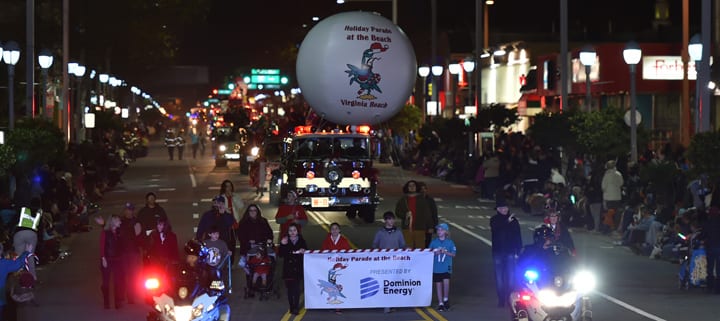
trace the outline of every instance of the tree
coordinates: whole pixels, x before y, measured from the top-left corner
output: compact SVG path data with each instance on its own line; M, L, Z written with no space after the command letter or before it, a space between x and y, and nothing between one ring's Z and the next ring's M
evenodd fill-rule
M399 136L403 137L407 135L410 131L418 128L422 120L422 113L420 109L416 106L411 104L406 104L402 109L384 124L386 128L392 129L393 134Z
M503 104L498 104L494 103L486 107L479 109L477 117L470 120L471 129L476 132L486 131L493 125L493 131L497 133L501 132L503 128L506 128L516 123L519 119L516 109L509 109Z
M717 160L718 155L720 155L720 132L716 131L706 132L696 134L692 139L687 152L688 160L692 163L695 174L707 173L711 178L716 179L720 178L720 164Z
M16 174L26 175L36 168L44 164L59 162L65 160L65 143L63 133L51 122L42 118L30 119L24 118L17 122L14 130L9 132L7 144L15 151L17 161L14 167Z
M598 111L586 112L579 112L570 117L571 131L577 140L577 147L579 152L591 154L599 157L601 161L609 159L628 155L630 150L630 131L628 126L624 122L623 117L625 110L613 107L607 107ZM643 146L647 143L649 135L643 127L638 126L638 146Z
M528 129L528 134L533 140L537 144L545 148L559 147L568 148L573 148L576 144L576 138L571 129L571 119L574 112L558 113L551 113L545 111L536 115L533 123Z

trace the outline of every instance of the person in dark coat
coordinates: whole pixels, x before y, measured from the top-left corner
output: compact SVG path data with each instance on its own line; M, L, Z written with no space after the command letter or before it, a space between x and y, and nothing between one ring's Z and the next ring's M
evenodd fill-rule
M156 228L156 224L158 220L162 218L167 221L168 217L164 209L160 205L156 203L157 196L152 192L150 192L145 195L146 205L138 211L137 217L141 225L143 231L147 235Z
M720 212L720 208L716 205L712 205L709 210L708 217L704 224L702 229L704 237L704 242L707 254L707 281L708 291L716 294L720 294Z
M295 315L299 314L300 305L300 287L303 277L303 254L307 248L307 244L299 232L298 225L294 223L289 226L287 235L282 237L279 248L279 255L283 260L283 267L282 274L287 290L288 300L290 313Z
M267 220L261 214L260 208L255 204L249 204L240 222L237 231L237 237L240 243L240 248L239 253L244 256L251 248L253 243L262 243L273 240L273 232Z
M496 286L499 307L505 307L508 302L509 296L514 285L514 274L515 262L522 248L522 243L520 227L517 218L511 213L504 199L500 197L496 201L496 209L497 213L490 219L490 224L492 236L492 254L495 268Z
M124 264L126 298L128 303L132 304L138 298L142 298L142 293L139 285L142 284L140 279L142 267L142 256L141 251L142 241L141 226L135 215L135 206L131 203L126 203L123 212L123 216L121 219L121 224L119 229L120 233L120 237L123 245L122 260Z
M124 264L122 261L122 255L123 247L119 229L122 223L121 218L116 215L112 215L107 221L105 227L100 236L100 254L101 262L100 266L102 274L102 281L101 290L103 295L104 309L110 309L110 288L114 288L114 301L116 310L122 308L122 301L124 294Z
M169 222L163 219L159 219L156 225L156 229L149 235L149 250L148 252L150 265L160 269L169 267L173 264L177 264L179 260L178 242L176 234L173 232Z
M235 263L235 257L234 252L236 245L236 237L233 231L233 226L235 222L233 215L226 206L226 201L225 196L217 196L213 201L213 207L202 215L198 224L196 234L196 239L202 242L207 238L213 226L217 227L219 234L220 234L219 239L225 242L230 252L231 258L231 262Z

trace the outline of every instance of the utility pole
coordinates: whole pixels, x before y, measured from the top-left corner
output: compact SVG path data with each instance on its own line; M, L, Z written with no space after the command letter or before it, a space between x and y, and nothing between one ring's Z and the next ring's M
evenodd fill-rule
M568 79L569 81L567 56L568 52L568 0L560 0L560 58L560 80L561 94L560 111L562 112L569 107L567 103L568 101Z
M689 42L689 0L683 0L682 5L682 50L681 48L683 67L682 95L681 104L682 102L681 112L681 124L680 129L681 144L686 147L689 146L693 128L691 121L691 111L690 107L688 70L689 60L688 46Z
M36 57L34 41L35 39L34 6L35 0L26 0L26 51L25 55L26 69L26 95L25 100L26 110L25 117L34 118L35 108L34 81L34 66Z
M63 0L63 42L62 65L62 95L61 104L59 107L59 118L62 130L66 137L66 142L70 142L70 130L69 132L70 124L70 109L68 105L69 93L69 78L68 73L69 51L69 0Z

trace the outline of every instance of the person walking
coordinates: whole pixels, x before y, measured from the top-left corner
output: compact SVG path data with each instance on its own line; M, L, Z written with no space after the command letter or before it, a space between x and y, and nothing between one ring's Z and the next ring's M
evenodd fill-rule
M245 206L243 199L240 196L235 190L234 185L231 180L225 180L221 183L219 195L224 197L225 203L225 208L231 213L234 218L235 222L234 228L237 228L237 224L241 219L241 214Z
M140 209L137 215L138 221L140 222L142 230L145 235L149 235L156 227L156 224L159 219L169 220L165 211L157 202L157 198L156 193L150 192L145 195L145 200L146 202L144 207Z
M105 227L100 236L100 250L102 279L101 292L102 290L104 309L110 309L110 287L115 291L113 296L116 310L122 308L122 301L124 294L125 275L124 270L124 262L122 262L122 249L123 251L122 239L120 235L120 227L122 223L120 216L116 215L112 215L106 222Z
M184 132L185 131L181 130L175 138L175 146L177 150L178 158L180 160L184 159L183 158L184 151L184 147L186 143L184 136Z
M179 262L178 242L176 234L172 230L170 223L164 219L159 219L156 224L156 229L152 231L149 237L149 249L148 253L149 257L149 265L157 269L163 270L175 263Z
M603 196L603 204L606 215L619 215L617 214L622 202L622 188L624 181L621 173L616 168L616 163L613 159L606 163L606 169L601 182L601 188ZM626 224L622 222L620 216L620 220L611 220L615 222L621 221L617 224L617 231L621 236L624 231L622 227ZM616 228L614 225L611 229Z
M433 225L431 226L435 226L439 223L438 214L438 208L433 196L428 194L428 187L426 183L422 182L417 182L419 191L425 199L430 209ZM428 229L425 234L425 243L424 247L428 247L433 237L434 230Z
M522 243L520 227L518 220L510 211L506 203L504 198L499 197L496 201L496 214L490 218L490 225L492 237L492 253L495 270L496 288L498 299L498 307L504 307L508 304L509 296L514 285L514 276L515 261L519 254L522 247Z
M484 170L484 177L481 189L481 197L490 200L494 199L498 184L500 173L500 160L496 153L491 153L483 162L481 166Z
M170 129L168 129L165 136L164 141L166 147L168 151L169 159L171 162L174 158L174 152L176 145L176 138L174 132Z
M305 225L308 221L307 215L301 205L297 204L297 194L293 191L289 191L284 202L279 207L275 217L276 223L280 225L280 230L279 239L286 235L288 227L292 224L296 224L301 233L301 227Z
M240 254L244 256L251 248L256 243L260 243L270 241L272 242L273 236L273 232L267 220L261 215L261 211L257 204L249 204L242 218L239 223L239 226L236 232L237 237L240 243Z
M414 248L425 248L425 233L433 233L433 222L431 206L420 192L417 181L410 180L403 186L403 191L404 195L400 198L396 204L395 211L396 215L400 215L402 222L402 229L408 246Z
M210 235L213 226L218 229L219 239L223 241L227 245L232 262L234 263L235 256L236 238L233 227L236 223L226 206L227 202L223 196L217 196L213 201L212 208L202 215L198 224L195 238L201 242L206 240Z
M406 243L401 231L399 231L395 225L395 214L391 211L386 211L383 215L384 225L378 229L374 237L372 245L373 249L402 249L406 247ZM387 306L384 310L385 313L390 313L395 310Z
M15 252L17 253L21 253L16 259L8 259L3 256L0 256L0 290L3 294L7 292L6 287L9 274L22 270L26 261L32 254L35 248L32 243L25 243L21 252ZM4 317L5 308L8 303L5 295L0 295L0 319ZM0 246L0 253L4 253L4 249L1 243Z
M198 133L198 129L197 128L193 128L190 132L189 136L190 136L193 159L196 159L198 148L199 150L200 144L200 137Z
M449 226L445 223L441 223L436 226L437 237L432 240L428 247L434 251L433 270L433 278L436 288L436 294L439 302L437 311L445 311L450 309L449 293L450 283L449 283L452 272L452 263L457 251L456 246L449 236Z
M282 237L279 248L279 255L283 260L282 276L286 287L289 306L289 312L294 315L298 315L300 308L300 286L302 282L303 274L303 254L307 248L307 244L300 233L297 224L291 224L288 228L287 234Z
M129 304L134 304L135 299L142 298L142 293L139 284L141 284L142 258L141 250L143 235L141 225L135 216L135 206L131 203L126 203L123 210L123 215L121 218L121 224L119 229L121 242L123 244L122 257L121 261L124 263L125 281L125 297Z

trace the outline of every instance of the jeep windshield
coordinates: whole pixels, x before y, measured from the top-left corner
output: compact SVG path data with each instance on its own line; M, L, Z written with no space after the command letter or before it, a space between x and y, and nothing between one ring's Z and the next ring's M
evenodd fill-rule
M212 134L212 139L217 142L238 142L238 133L231 127L216 127Z
M293 139L293 150L297 160L334 158L347 159L370 159L369 137L345 137L323 136L313 136L311 137L298 137Z

